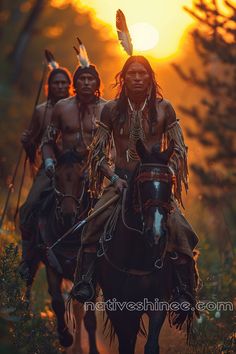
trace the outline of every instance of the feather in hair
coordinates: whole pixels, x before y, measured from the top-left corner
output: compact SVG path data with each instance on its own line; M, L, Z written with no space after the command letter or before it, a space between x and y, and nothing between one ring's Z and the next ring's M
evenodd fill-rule
M86 49L84 45L81 40L77 37L77 39L79 43L79 48L73 47L76 52L76 55L80 65L81 65L82 68L89 67L90 65L90 63Z
M127 54L131 56L133 53L133 49L132 40L126 23L126 19L124 14L119 8L116 13L116 26L117 30L118 38L122 46L127 53Z
M55 69L59 68L59 64L55 61L55 59L53 55L49 50L45 49L45 56L48 63L48 67L51 71Z

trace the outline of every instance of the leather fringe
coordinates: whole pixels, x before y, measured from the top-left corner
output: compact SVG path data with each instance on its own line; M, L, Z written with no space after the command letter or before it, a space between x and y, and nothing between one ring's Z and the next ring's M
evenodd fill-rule
M188 174L187 151L187 147L184 142L184 137L179 123L180 122L176 121L169 125L163 137L162 148L164 151L168 146L171 140L173 140L175 148L174 149L174 153L171 159L169 164L172 170L174 171L176 179L176 186L174 189L174 195L177 200L183 207L182 194L182 184L187 194L188 188Z
M101 122L97 122L98 128L95 136L92 143L89 148L88 164L89 178L89 191L91 198L98 198L102 192L102 188L104 176L100 169L100 166L104 160L110 165L111 165L110 159L110 155L112 146L111 134L109 128L105 124Z

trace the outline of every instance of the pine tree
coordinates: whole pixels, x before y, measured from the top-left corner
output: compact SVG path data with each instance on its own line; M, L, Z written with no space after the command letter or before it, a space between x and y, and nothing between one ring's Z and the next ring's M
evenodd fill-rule
M204 156L200 156L190 167L199 181L198 187L209 217L213 217L213 221L215 225L214 238L218 244L218 248L224 262L232 255L233 244L232 240L235 233L236 225L234 214L236 210L236 192L235 188L236 182L236 76L236 6L232 1L222 0L195 0L192 9L184 7L186 11L197 20L197 25L192 34L194 47L201 64L198 68L183 69L174 63L174 67L180 77L190 85L201 90L201 101L189 108L182 105L179 109L191 118L192 124L186 131L189 137L196 140L204 152Z

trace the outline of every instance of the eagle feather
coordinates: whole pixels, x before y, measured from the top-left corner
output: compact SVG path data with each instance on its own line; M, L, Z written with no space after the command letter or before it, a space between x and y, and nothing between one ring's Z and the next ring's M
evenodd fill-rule
M117 30L118 38L122 46L127 53L127 54L131 56L133 53L133 49L132 40L129 32L124 13L119 9L118 8L116 15L116 26Z

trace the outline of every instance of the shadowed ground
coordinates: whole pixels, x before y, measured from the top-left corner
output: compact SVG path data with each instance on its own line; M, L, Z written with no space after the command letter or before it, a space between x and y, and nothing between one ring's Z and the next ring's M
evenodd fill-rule
M161 354L182 354L186 350L185 337L184 333L176 330L169 327L168 320L166 320L162 329L161 335L160 336L160 340ZM115 341L110 348L109 339L104 337L103 330L103 324L102 313L97 313L98 323L98 329L97 333L98 347L100 351L100 354L118 354L117 345L117 341ZM138 336L138 339L135 354L143 354L143 350L145 343L145 338L142 336ZM86 354L88 353L88 345L87 334L83 325L82 332L82 340L84 349Z

